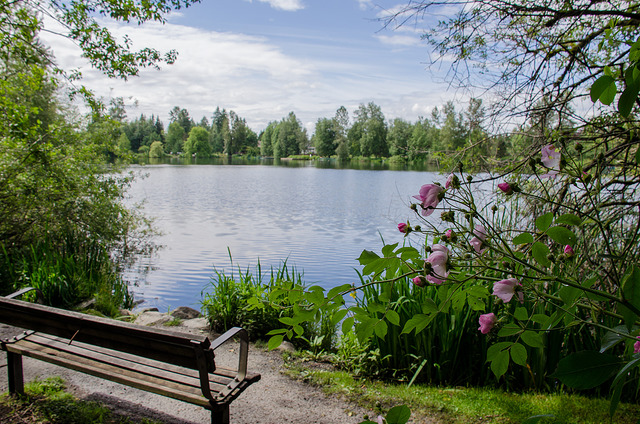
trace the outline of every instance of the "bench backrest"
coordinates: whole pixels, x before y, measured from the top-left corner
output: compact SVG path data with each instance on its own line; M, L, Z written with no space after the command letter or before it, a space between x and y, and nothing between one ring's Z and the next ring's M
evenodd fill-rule
M132 354L196 370L200 369L198 362L206 364L207 372L213 372L215 368L213 351L208 348L212 345L206 336L186 334L163 329L140 326L133 324L27 302L19 300L0 297L0 322L26 329L31 330Z

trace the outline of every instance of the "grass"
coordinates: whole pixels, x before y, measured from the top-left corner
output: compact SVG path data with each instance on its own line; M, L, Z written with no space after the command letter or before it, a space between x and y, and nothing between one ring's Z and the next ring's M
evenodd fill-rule
M393 384L354 378L349 372L330 370L310 366L308 362L294 361L289 356L287 375L321 387L327 393L333 395L342 395L363 407L383 413L393 406L405 404L410 407L414 424L426 421L445 424L479 423L512 424L521 423L530 417L540 415L553 415L537 422L548 424L597 424L609 422L609 402L605 399L595 399L573 394L508 393L498 389L455 387L451 388L416 385L409 388L406 384ZM621 404L618 409L611 423L628 424L637 423L640 412L640 405Z
M161 424L155 421L146 419L133 421L128 417L124 417L114 413L106 407L97 402L79 400L65 391L66 385L60 377L53 377L42 381L38 380L25 384L25 395L17 397L6 394L0 396L0 423L27 424L43 423L62 424Z

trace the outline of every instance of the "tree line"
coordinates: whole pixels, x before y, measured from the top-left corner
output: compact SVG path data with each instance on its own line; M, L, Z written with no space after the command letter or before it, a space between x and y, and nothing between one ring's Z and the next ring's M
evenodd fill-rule
M206 157L217 155L245 155L283 158L297 155L314 153L322 157L334 157L345 159L357 157L396 158L413 161L423 161L447 157L451 153L470 149L474 150L474 157L486 159L499 159L507 157L517 139L490 134L483 125L485 120L485 108L481 99L471 98L466 109L460 111L452 101L433 109L429 117L419 117L415 123L401 118L387 119L379 106L373 102L362 104L350 115L345 106L340 106L333 117L324 117L317 120L314 133L310 136L293 111L278 121L272 121L258 134L248 126L246 120L233 111L217 107L210 119L203 117L197 124L186 109L176 106L170 112L167 130L159 117L141 115L136 119L127 121L124 103L120 97L111 101L109 116L122 124L118 143L121 148L156 158L171 155Z

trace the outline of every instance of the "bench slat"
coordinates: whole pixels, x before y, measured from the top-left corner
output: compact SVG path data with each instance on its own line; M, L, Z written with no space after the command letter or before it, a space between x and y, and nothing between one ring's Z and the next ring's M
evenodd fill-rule
M209 356L207 360L209 371L213 371L214 367L212 352L207 350L210 345L209 339L205 336L192 335L161 329L143 327L132 324L117 321L25 302L13 299L0 298L0 321L12 325L108 348L126 352L193 369L198 369L194 354L194 343L199 343Z

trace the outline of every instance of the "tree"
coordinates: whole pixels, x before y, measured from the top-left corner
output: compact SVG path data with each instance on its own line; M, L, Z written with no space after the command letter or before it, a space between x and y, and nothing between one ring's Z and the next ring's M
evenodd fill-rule
M171 123L175 122L179 124L184 130L185 134L190 134L191 128L195 126L193 119L189 115L188 111L186 109L182 109L176 106L170 111L169 117L170 115L170 121Z
M192 127L192 129L187 140L184 144L184 153L188 155L194 155L205 158L211 156L211 147L209 143L209 134L207 130L198 126Z
M277 138L275 135L278 123L274 121L275 122L270 122L260 136L260 143L261 155L268 157L273 156L273 145L272 141Z
M184 143L186 136L183 127L176 122L172 122L168 128L168 132L166 138L166 147L167 151L176 154L184 150Z
M408 143L413 129L411 123L399 118L393 120L387 135L387 140L389 147L389 151L391 155L407 156L408 148Z
M379 106L372 102L365 105L361 103L358 109L355 113L356 119L354 126L358 123L360 136L359 142L360 152L361 156L370 156L372 155L380 157L388 156L388 147L386 138L387 134L387 127L384 116Z
M302 128L302 124L297 118L294 112L290 112L287 118L285 118L278 124L277 139L273 146L274 152L274 156L278 158L299 154L301 150L301 146L305 146L308 142L306 131Z
M152 158L162 158L164 155L164 148L162 142L158 141L156 141L151 144L149 151L149 157Z
M323 118L319 118L316 124L314 139L314 144L318 155L327 157L335 155L337 146L337 136L335 123L331 119Z

